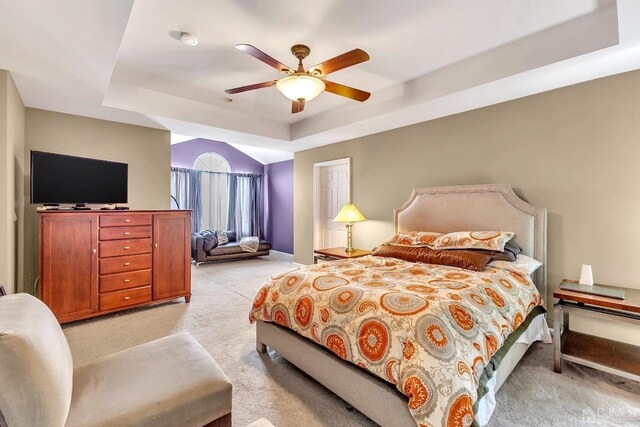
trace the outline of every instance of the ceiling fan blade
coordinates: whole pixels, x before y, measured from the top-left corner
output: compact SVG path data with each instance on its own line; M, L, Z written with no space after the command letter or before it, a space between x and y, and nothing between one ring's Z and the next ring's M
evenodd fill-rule
M364 91L351 87L332 82L331 81L323 80L326 85L325 91L362 102L367 100L370 96L369 92Z
M325 76L330 73L367 61L370 59L369 55L364 51L360 49L355 49L323 62L309 69L309 72L313 73L314 71L318 71L321 75Z
M239 44L234 47L248 54L272 67L279 71L286 72L294 72L291 68L283 64L277 60L253 46L248 44Z
M225 93L230 94L234 94L252 90L269 87L275 85L276 81L274 80L275 81L270 81L239 87L225 90Z
M296 113L298 113L304 110L304 105L305 105L304 101L292 101L292 108L291 112L295 114Z

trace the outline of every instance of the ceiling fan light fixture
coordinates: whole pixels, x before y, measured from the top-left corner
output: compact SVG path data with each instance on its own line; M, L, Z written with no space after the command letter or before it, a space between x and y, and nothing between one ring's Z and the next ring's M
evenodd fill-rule
M306 102L312 100L325 90L326 84L319 78L305 74L293 74L279 79L276 83L277 90L293 101L298 101L303 100Z
M278 80L272 80L228 89L224 92L231 95L253 90L275 86L277 90L291 100L291 113L295 114L304 111L305 103L313 99L325 91L347 98L362 102L367 100L371 93L333 82L324 79L328 74L369 60L369 55L361 49L355 49L325 61L305 71L303 60L310 54L310 47L298 44L291 47L291 52L298 60L298 65L296 69L291 68L251 45L247 44L237 44L236 48L246 53L280 72L284 72L289 75Z

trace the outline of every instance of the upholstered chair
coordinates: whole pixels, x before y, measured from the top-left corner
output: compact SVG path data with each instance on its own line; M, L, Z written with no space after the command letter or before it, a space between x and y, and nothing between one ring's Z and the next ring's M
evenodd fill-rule
M51 311L39 299L27 294L0 296L0 425L9 427L118 426L231 426L231 384L209 353L190 334L182 333L166 337L104 357L74 368L71 352L63 331Z

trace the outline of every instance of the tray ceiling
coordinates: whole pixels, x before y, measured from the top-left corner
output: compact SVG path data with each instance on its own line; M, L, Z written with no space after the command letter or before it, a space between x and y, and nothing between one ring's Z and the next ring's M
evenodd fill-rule
M636 29L640 8L634 0L567 0L559 2L496 0L477 1L413 0L374 3L365 0L308 2L275 0L128 0L115 2L108 0L0 1L0 67L10 70L27 106L169 129L179 134L292 152L424 121L640 67L640 31ZM357 47L368 52L372 60L332 74L330 80L372 92L372 97L362 104L326 92L308 103L303 113L290 114L290 102L273 87L234 95L231 103L221 101L225 89L282 77L275 70L234 48L237 43L250 43L286 64L296 65L290 46L302 42L312 49L304 64L310 66ZM190 48L174 37L180 31L191 32L198 37L199 44Z

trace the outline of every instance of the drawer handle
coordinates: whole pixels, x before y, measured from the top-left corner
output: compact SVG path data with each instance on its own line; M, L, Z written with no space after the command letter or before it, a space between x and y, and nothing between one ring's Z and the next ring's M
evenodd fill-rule
M127 296L122 299L125 300L125 301L130 299L132 297L129 296Z
M124 250L128 250L131 248L129 246L125 246L124 249Z
M124 222L129 222L132 220L128 219L124 219Z
M124 232L125 237L126 236L130 235L130 232Z
M129 283L130 281L130 279L124 279L124 283Z
M97 252L97 251L95 248L92 250L93 254L96 254Z
M124 266L129 266L130 264L130 262L126 262L125 261Z

